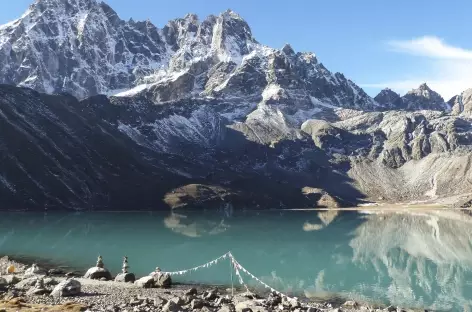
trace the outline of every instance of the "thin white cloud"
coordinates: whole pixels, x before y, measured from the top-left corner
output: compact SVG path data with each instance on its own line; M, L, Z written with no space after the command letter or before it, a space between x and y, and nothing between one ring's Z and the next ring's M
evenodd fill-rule
M424 36L422 37L406 41L398 40L387 41L387 43L394 51L433 58L447 59L451 59L472 60L472 50L462 49L464 48L456 47L447 44L440 38L432 36Z
M403 95L421 84L426 82L431 88L443 96L446 101L465 90L472 87L472 50L465 49L446 44L442 39L432 36L426 36L409 40L402 41L400 40L388 41L387 44L390 50L399 53L408 54L426 59L426 62L419 62L420 66L428 66L412 68L412 72L424 72L430 74L423 76L412 76L412 73L407 72L404 74L408 79L389 81L377 83L362 84L362 88L382 89L387 87Z

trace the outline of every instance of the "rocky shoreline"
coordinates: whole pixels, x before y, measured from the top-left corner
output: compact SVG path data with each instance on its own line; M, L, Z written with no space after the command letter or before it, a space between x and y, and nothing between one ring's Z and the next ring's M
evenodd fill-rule
M249 293L244 289L236 288L217 287L206 285L173 285L167 288L146 288L138 283L129 283L91 279L80 277L72 277L73 273L65 273L58 269L51 269L44 273L35 265L29 268L24 264L12 260L4 256L0 261L0 312L19 311L77 311L150 312L154 311L175 312L184 311L252 312L279 311L310 312L335 311L339 312L362 311L418 311L416 310L407 310L391 306L387 307L373 306L352 301L334 303L330 302L315 302L301 301L296 298L287 298L274 293L261 294ZM7 274L8 269L15 266L15 273Z

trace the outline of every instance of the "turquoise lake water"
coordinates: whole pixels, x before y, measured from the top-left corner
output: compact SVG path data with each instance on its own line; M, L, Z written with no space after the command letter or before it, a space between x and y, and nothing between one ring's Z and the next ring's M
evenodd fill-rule
M0 254L48 259L57 263L83 269L94 266L97 256L101 254L107 267L115 274L120 270L122 257L127 255L132 272L140 276L149 274L157 265L165 271L181 270L205 263L231 251L241 265L275 289L300 296L323 298L338 296L342 298L412 307L428 308L439 311L461 311L472 308L472 218L460 212L446 211L406 213L363 214L355 212L277 211L255 212L191 212L178 214L162 213L2 213L0 221ZM174 278L181 282L230 284L230 264L227 260L209 268ZM260 286L247 275L242 275L251 288Z

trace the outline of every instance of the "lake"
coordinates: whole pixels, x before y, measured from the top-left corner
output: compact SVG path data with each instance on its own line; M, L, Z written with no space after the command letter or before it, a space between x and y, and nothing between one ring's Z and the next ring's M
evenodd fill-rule
M82 269L94 266L98 255L102 255L106 266L115 274L120 271L123 256L129 256L130 271L140 276L147 275L158 265L163 271L182 270L206 263L230 251L243 267L272 287L285 293L313 298L340 298L395 305L409 308L418 307L442 311L461 311L472 308L472 218L465 213L447 210L365 214L357 212L323 211L233 211L228 209L219 211L182 212L173 214L168 212L104 213L1 213L0 228L0 254L47 259L55 263ZM216 265L173 278L179 282L209 283L231 285L230 262L224 259ZM244 281L251 287L260 287L259 283L243 273Z

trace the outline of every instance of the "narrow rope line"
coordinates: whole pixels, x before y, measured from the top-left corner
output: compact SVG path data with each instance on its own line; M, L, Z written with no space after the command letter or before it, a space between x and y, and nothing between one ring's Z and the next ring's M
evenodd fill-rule
M274 292L281 296L285 297L289 299L299 299L295 297L290 297L286 295L279 291L278 291L267 284L265 283L253 274L251 273L246 269L233 257L231 253L230 252L230 256L235 264L235 266L237 269L241 269L244 273L248 274L249 276L257 281L261 284L266 288L270 289L271 292Z
M185 274L192 271L197 271L198 269L207 268L215 264L219 261L227 258L230 254L230 252L228 252L223 255L213 260L206 263L189 269L177 271L169 272L163 272L163 273L171 275L180 275Z
M239 283L244 286L247 292L250 293L250 291L246 283L244 283L244 281L239 270L238 265L236 261L230 251L229 256L231 261L237 277L238 277Z
M257 277L242 266L234 257L231 252L228 252L223 255L213 260L206 263L189 269L177 271L169 272L163 272L164 274L175 275L181 275L185 274L189 272L196 271L203 268L207 268L213 265L218 263L218 261L223 260L229 257L235 271L237 277L240 284L244 286L247 292L250 293L249 287L247 285L244 281L240 272L241 270L266 288L275 293L283 297L290 299L299 299L295 297L290 297L275 289L265 283Z

